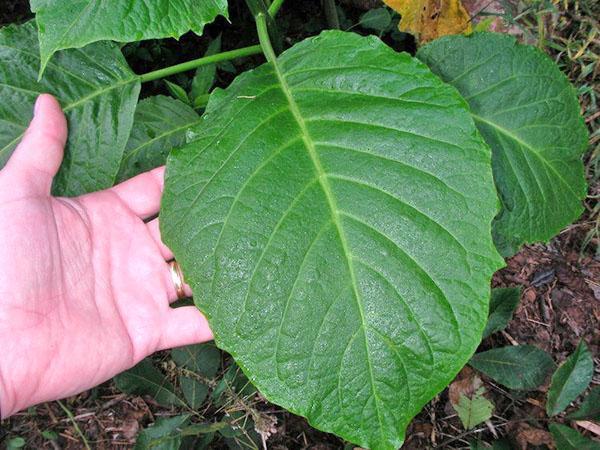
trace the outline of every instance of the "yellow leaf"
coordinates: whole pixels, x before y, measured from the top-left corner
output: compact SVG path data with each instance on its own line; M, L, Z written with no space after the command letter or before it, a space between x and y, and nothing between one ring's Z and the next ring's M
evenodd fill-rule
M396 11L401 15L401 20L399 24L400 31L406 32L414 35L419 43L424 43L445 35L471 32L471 25L469 15L459 0L383 0L387 5Z

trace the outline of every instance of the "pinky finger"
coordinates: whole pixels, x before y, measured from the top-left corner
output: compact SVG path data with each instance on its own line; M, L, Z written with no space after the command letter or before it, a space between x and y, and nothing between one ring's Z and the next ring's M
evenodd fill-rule
M160 350L206 342L213 339L213 334L204 315L194 306L187 306L172 309L166 317L164 324L163 332L160 344Z

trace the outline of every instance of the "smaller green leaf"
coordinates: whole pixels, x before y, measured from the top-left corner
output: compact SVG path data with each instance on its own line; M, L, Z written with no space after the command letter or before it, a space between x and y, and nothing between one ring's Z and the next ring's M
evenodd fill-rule
M211 342L204 344L200 344L183 347L172 350L171 355L176 364L190 370L209 378L213 378L219 369L221 360L221 353Z
M528 390L535 389L544 382L548 374L554 368L554 363L551 357L544 351L536 347L528 345L510 346L495 349L475 354L468 364L508 388L518 390Z
M204 384L199 381L189 377L181 376L179 379L181 389L187 402L192 409L199 409L202 405L207 396L208 392L208 386Z
M237 74L237 69L234 64L230 61L222 61L217 64L218 69L223 71L234 75Z
M453 406L457 413L465 429L469 430L481 423L491 418L494 407L493 403L483 396L485 389L482 387L475 392L471 398L465 395L464 393L460 395L458 404Z
M44 438L50 440L54 440L58 439L58 434L55 432L50 430L46 430L41 433Z
M387 30L391 23L392 17L387 8L382 7L380 8L372 9L363 14L360 18L359 24L364 28L376 31L377 32L382 33Z
M20 437L16 437L11 439L7 442L6 449L9 450L18 449L23 448L26 444L26 442L24 438Z
M213 85L216 77L216 72L217 68L216 64L206 64L208 65L200 66L196 71L192 83L190 95L190 100L195 104L197 97L207 94ZM221 48L221 35L220 35L210 43L204 56L210 56L220 52Z
M473 31L474 32L486 32L490 31L492 24L493 24L496 17L492 16L482 20L474 26Z
M181 146L186 143L186 133L199 125L201 118L192 108L180 101L167 96L160 95L147 98L139 102L136 108L133 125L125 150L117 178L118 183L134 176L165 164L167 156L172 149Z
M580 394L588 387L593 375L593 359L584 341L581 341L574 353L557 369L552 378L546 405L546 411L549 416L553 416L561 412Z
M514 311L519 303L521 290L518 288L500 288L492 290L490 305L490 310L487 324L483 333L483 339L494 333L503 330L511 319Z
M554 439L557 450L600 450L600 443L589 439L583 436L575 430L567 426L553 423L554 424L550 424L549 429Z
M567 418L577 420L590 419L600 421L600 386L595 386L587 395L584 399L578 410L568 415L567 414Z
M159 419L151 426L141 431L137 439L134 450L178 450L181 444L182 436L180 432L181 428L189 421L190 415L175 416L177 417Z
M153 364L149 358L143 360L131 369L115 377L115 383L118 389L125 393L137 395L149 395L158 403L165 406L178 405L185 405L185 402L178 397L173 386L166 378Z
M175 98L188 105L190 104L190 101L184 89L180 86L167 80L164 80L165 83L171 95Z

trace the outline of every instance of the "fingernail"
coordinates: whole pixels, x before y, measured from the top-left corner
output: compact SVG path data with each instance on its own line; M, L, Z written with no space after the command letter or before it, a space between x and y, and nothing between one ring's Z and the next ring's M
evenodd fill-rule
M41 102L40 102L42 95L38 96L35 102L34 109L34 116L38 113L40 106Z

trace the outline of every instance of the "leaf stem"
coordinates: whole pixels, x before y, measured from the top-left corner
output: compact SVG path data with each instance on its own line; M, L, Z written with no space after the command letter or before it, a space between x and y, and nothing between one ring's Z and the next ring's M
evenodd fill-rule
M285 0L274 0L271 4L268 9L270 16L274 18L283 4Z
M160 69L140 75L139 78L141 82L148 82L167 77L171 75L195 69L201 66L253 55L259 54L263 51L260 45L254 45L220 53L213 55L207 56L175 65Z
M223 52L213 55L207 56L139 75L139 79L142 83L160 79L183 72L195 69L201 66L258 54L264 52L264 47L261 40L261 45L257 45L245 47L234 50ZM248 4L257 7L251 9L256 17L258 13L264 14L268 12L268 18L270 22L275 17L285 0L273 0L268 9L261 7L265 5L263 0L249 0ZM275 35L274 38L279 37L273 23L271 27L272 29L271 33ZM272 52L273 50L270 39L266 39ZM263 17L265 24L265 28L268 32L267 22L267 18Z
M276 53L280 53L283 48L282 41L275 21L269 12L264 0L246 0L247 5L256 21L259 14L263 13L269 35L271 44Z
M85 436L78 425L73 414L61 401L56 401L66 414L73 425L75 429L75 430L82 440L84 446L87 450L91 450L91 449L87 440Z
M323 7L328 25L331 29L340 29L340 25L336 5L334 0L323 0Z
M269 62L274 62L276 59L276 55L270 41L268 29L266 16L262 13L257 13L256 18L257 29L260 45L262 51Z

